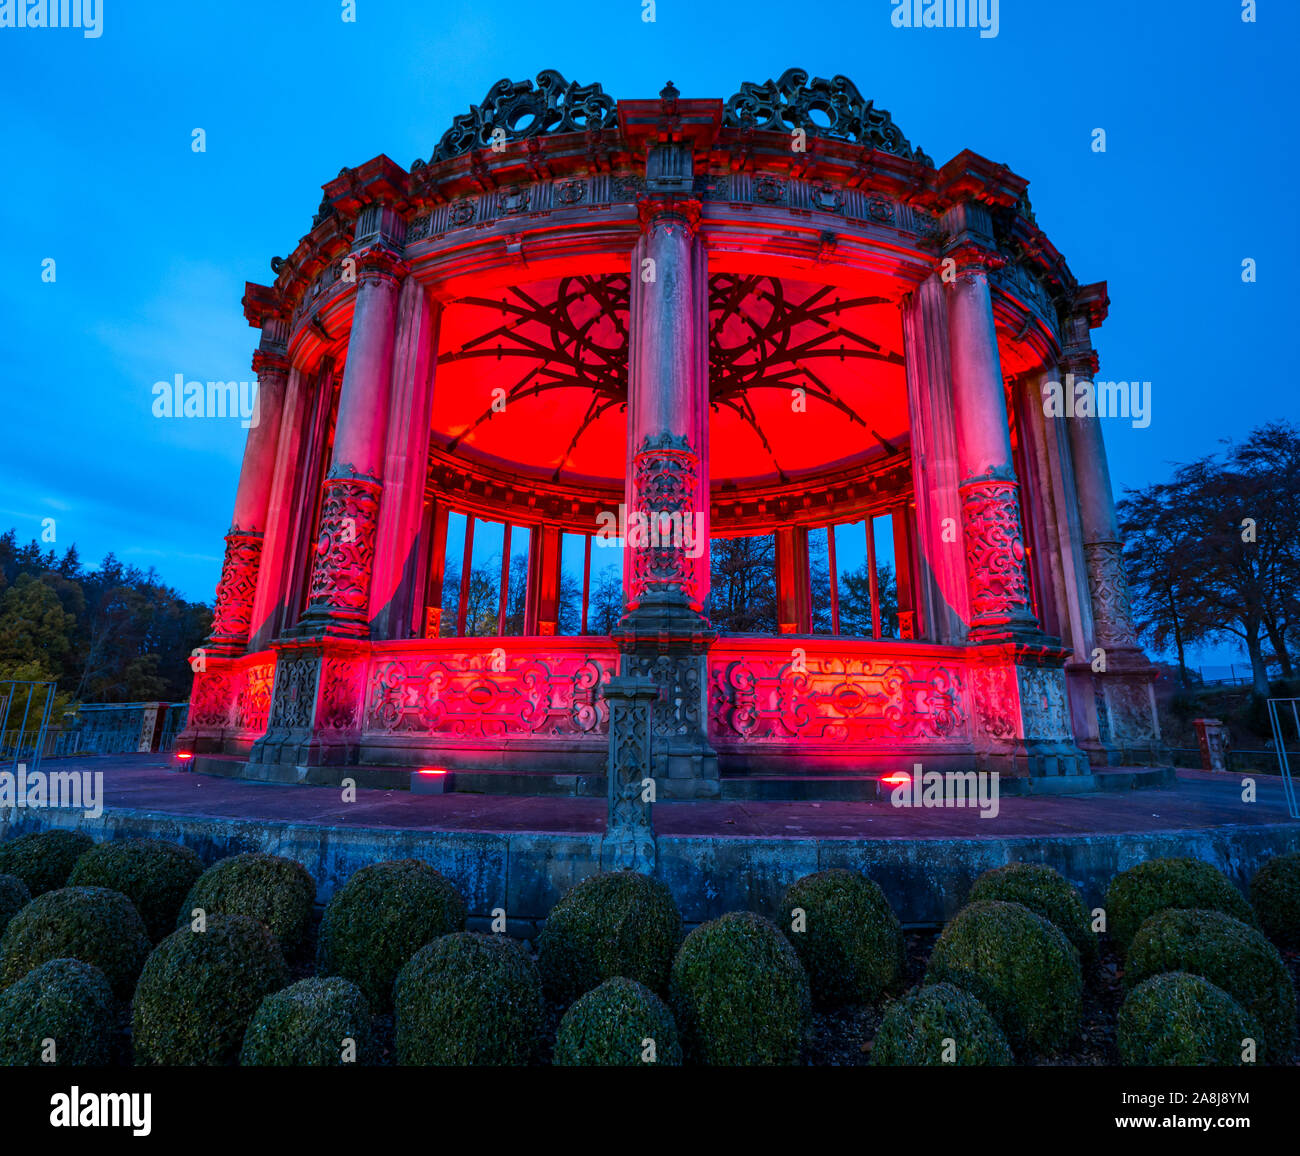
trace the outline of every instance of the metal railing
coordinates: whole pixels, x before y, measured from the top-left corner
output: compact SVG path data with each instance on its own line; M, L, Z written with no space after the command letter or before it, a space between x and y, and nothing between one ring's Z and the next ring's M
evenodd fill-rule
M45 738L57 688L53 681L0 680L0 764L9 763L15 773L20 763L26 764L29 771L38 772L42 756L45 752Z
M1267 709L1283 783L1283 787L1290 817L1300 820L1300 811L1290 765L1290 754L1287 750L1283 726L1284 719L1289 715L1295 735L1300 738L1300 698L1270 698L1267 702Z

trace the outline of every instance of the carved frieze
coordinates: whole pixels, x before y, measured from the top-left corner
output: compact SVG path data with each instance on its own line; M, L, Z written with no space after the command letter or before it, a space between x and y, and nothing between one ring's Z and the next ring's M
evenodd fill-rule
M975 623L1003 622L1030 614L1028 577L1016 483L1004 480L987 480L962 486L962 508L969 588Z
M614 653L536 655L530 652L513 656L501 650L449 654L431 658L388 658L374 662L366 692L365 727L368 731L398 734L450 735L471 738L516 736L565 737L606 734L609 716L600 689L616 669L617 657Z
M709 733L715 738L781 742L793 739L840 743L873 742L939 742L964 739L968 734L968 694L960 667L927 660L899 661L875 657L847 658L831 653L809 653L805 647L794 647L789 657L758 655L731 657L714 652L709 665Z
M1132 619L1132 607L1124 569L1121 546L1116 542L1101 542L1085 545L1085 557L1092 600L1097 644L1101 646L1137 647L1138 641Z
M381 483L357 476L328 478L324 483L322 506L309 591L309 610L332 612L354 617L367 614Z

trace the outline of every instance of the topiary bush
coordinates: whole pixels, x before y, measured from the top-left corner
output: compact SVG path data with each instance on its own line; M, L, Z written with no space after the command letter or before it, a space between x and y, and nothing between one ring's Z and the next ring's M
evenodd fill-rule
M879 885L857 873L841 869L832 869L803 877L787 889L782 901L788 937L807 973L814 1002L822 1008L855 1003L871 1003L896 986L905 966L905 949L900 925ZM795 917L802 910L802 920Z
M1001 901L979 901L964 908L947 924L934 946L926 973L926 983L949 982L969 992L991 1012L1013 1045L1024 1045L1041 1052L1065 1047L1078 1032L1081 1014L1082 978L1077 953L1061 930L1023 905Z
M402 966L423 946L436 938L463 929L467 915L466 902L454 885L430 865L411 859L374 864L357 871L329 902L319 929L318 968L322 974L340 975L358 984L374 1012L379 1013L392 1009L394 981Z
M501 936L460 931L437 939L421 948L402 968L394 985L396 1059L399 1065L474 1065L507 1066L526 1065L535 1054L544 1017L542 985L535 965L515 943Z
M1292 979L1276 948L1256 929L1219 911L1195 909L1168 909L1151 916L1134 935L1126 962L1125 983L1131 988L1156 975L1168 972L1188 972L1202 977L1224 991L1260 1024L1269 1058L1282 1063L1289 1059L1295 1042L1296 999Z
M89 848L77 862L69 878L69 885L103 887L123 893L132 901L144 922L151 941L157 943L174 929L183 900L204 871L203 861L192 849L160 840L139 838L98 843Z
M576 885L553 907L538 938L538 965L547 993L564 1005L611 977L633 979L658 992L666 991L670 968L682 934L682 919L670 891L664 884L632 870L594 874Z
M1169 972L1145 980L1128 994L1118 1013L1117 1044L1122 1064L1130 1066L1219 1066L1243 1064L1243 1039L1261 1040L1261 1028L1247 1012L1225 992L1201 976L1180 972Z
M1062 931L1080 954L1081 962L1090 963L1097 958L1097 939L1090 926L1088 911L1078 890L1058 871L1046 865L1014 863L986 871L975 880L967 899L967 904L982 901L1002 901L1019 903L1046 919Z
M239 1063L244 1066L341 1066L374 1064L377 1060L370 1009L360 989L351 981L338 977L304 979L266 997L256 1011L245 1034Z
M0 874L15 875L24 882L33 897L64 886L77 860L93 843L91 837L81 832L56 829L19 836L0 843Z
M126 895L103 888L72 887L45 893L35 898L11 920L0 942L0 988L16 982L33 969L50 960L69 958L94 966L104 974L117 998L127 1000L151 948L142 920Z
M12 875L0 875L0 935L2 935L12 917L31 901L32 896L27 886L19 877Z
M1244 897L1222 873L1208 863L1190 858L1162 858L1141 863L1121 873L1113 879L1107 891L1105 905L1110 933L1123 953L1127 953L1131 941L1138 929L1149 916L1166 909L1207 909L1219 911L1250 924L1254 924L1254 916Z
M71 958L46 961L0 993L0 1066L105 1066L112 1062L116 1053L117 1005L107 979L99 969ZM46 1040L52 1041L53 1055L47 1049Z
M278 943L264 923L243 915L209 915L202 933L185 926L165 939L147 959L135 995L132 1020L137 1065L223 1065L235 1063L250 1022L265 997L289 984L289 974Z
M643 984L624 978L610 978L578 999L560 1020L552 1062L558 1066L645 1066L651 1064L675 1066L682 1064L681 1048L672 1014L662 1000Z
M1253 877L1250 887L1250 898L1261 928L1278 946L1286 948L1300 948L1300 851L1272 857Z
M711 1065L784 1065L798 1062L810 1016L811 999L808 978L795 951L773 923L752 913L731 913L696 928L685 939L673 963L670 982L671 1003L688 1060Z
M985 1007L971 994L949 983L937 983L918 988L890 1004L875 1038L871 1054L871 1064L880 1066L1010 1066L1013 1062L1013 1054L1001 1029Z
M179 928L189 925L194 909L201 909L208 915L244 915L264 923L276 938L285 954L291 957L302 947L309 929L316 888L312 878L300 863L283 857L259 853L247 853L221 860L203 873L185 898L175 924Z

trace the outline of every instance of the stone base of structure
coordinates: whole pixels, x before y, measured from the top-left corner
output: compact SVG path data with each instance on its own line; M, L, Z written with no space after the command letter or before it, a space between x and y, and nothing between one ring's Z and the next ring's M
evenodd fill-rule
M929 770L980 769L1013 778L1087 775L1090 764L1164 762L1157 739L1140 748L1132 739L1157 733L1149 676L1130 671L1100 684L1110 725L1110 747L1075 742L1070 722L1080 714L1079 687L1093 687L1057 648L1014 643L969 646L783 635L720 639L700 654L668 656L622 650L627 638L585 637L416 639L406 641L280 640L269 650L232 659L212 659L196 677L189 726L180 739L181 748L245 759L249 776L294 779L293 767L421 768L572 776L576 787L605 774L609 745L609 708L602 689L615 676L649 677L661 687L655 710L654 777L658 799L717 797L720 775L881 775L921 764Z

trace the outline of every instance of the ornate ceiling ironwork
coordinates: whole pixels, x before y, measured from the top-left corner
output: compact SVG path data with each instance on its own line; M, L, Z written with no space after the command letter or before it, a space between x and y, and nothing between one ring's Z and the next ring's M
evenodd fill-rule
M888 298L871 296L843 298L834 286L814 286L798 301L780 278L723 273L710 276L709 301L710 323L709 368L711 406L730 408L754 429L781 480L787 478L754 411L750 395L757 390L774 389L789 394L794 388L803 388L806 397L835 408L877 440L888 455L899 451L806 363L821 360L871 359L902 367L904 359L900 352L890 350L841 321L842 314L867 306L891 304ZM733 345L724 344L725 334L735 331L734 320L749 334Z
M448 159L476 149L490 147L494 138L508 142L554 133L577 132L614 126L616 122L615 100L604 93L600 83L585 85L567 82L557 70L544 70L538 74L535 88L532 80L516 81L502 79L491 87L480 105L472 105L468 113L456 116L434 151L430 163Z
M808 136L850 141L933 166L931 159L918 148L913 148L894 123L888 111L875 108L873 101L865 100L851 80L840 74L829 80L814 78L810 83L807 71L797 68L786 69L777 81L769 80L762 84L743 82L739 91L726 101L723 123L732 127L788 133L795 129L803 129ZM820 113L827 123L814 119L814 112Z
M805 397L838 411L891 455L899 450L829 382L823 365L873 361L900 367L905 363L900 351L887 349L860 330L864 307L892 304L887 297L846 295L834 286L793 286L777 277L718 273L709 278L709 365L711 406L732 411L753 430L781 480L787 478L753 402L759 391L803 389ZM486 359L516 362L521 375L503 387L506 411L514 400L562 389L583 389L591 394L585 410L569 440L561 463L569 462L581 439L609 409L627 404L629 275L564 277L554 283L554 295L540 285L507 288L499 299L474 296L459 299L455 304L498 314L498 321L438 356L439 365ZM477 429L502 411L491 403L448 446L452 452ZM553 474L558 482L563 464Z

